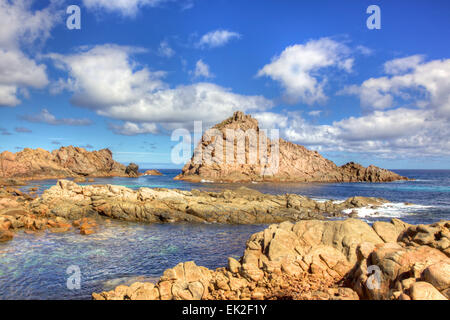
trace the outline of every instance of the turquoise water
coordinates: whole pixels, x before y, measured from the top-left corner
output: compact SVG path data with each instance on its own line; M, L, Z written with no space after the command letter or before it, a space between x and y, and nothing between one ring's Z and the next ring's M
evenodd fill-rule
M11 242L0 244L0 299L90 299L91 293L111 289L120 284L136 281L136 277L143 276L145 280L158 278L165 269L175 266L179 262L193 260L198 264L211 268L225 266L228 256L241 257L249 235L266 228L262 225L171 224L143 224L112 221L108 224L100 223L100 231L90 236L82 236L75 232L60 234L45 233L28 235L20 231ZM294 183L279 184L261 183L244 185L264 192L276 194L297 193L320 200L329 199L340 200L353 196L373 196L388 199L391 203L377 210L360 209L360 217L370 223L376 220L388 220L396 216L409 223L430 223L450 217L450 171L405 170L396 172L418 180L377 184L363 183L302 184ZM195 184L173 180L178 170L162 170L165 176L145 176L137 178L98 178L93 184L113 184L122 185L135 189L142 187L154 187L175 188L189 190L194 188L218 191L228 188L232 189L242 185L203 183ZM69 290L66 285L67 278L66 269L72 265L79 266L81 273L81 288L77 290ZM38 185L39 193L55 184L56 180L33 182L24 189ZM406 206L404 202L414 203L414 206Z
M134 282L144 275L144 280L153 280L159 277L165 269L170 268L183 261L192 260L198 264L211 268L225 266L228 256L241 257L246 241L250 235L265 228L259 225L246 226L238 225L173 224L157 225L129 223L114 221L107 225L102 224L98 232L88 236L82 236L75 232L61 234L53 233L32 234L18 233L14 240L6 244L0 244L0 299L91 299L91 293L112 289L119 284ZM81 276L81 289L72 291L67 288L67 268L72 265L80 267Z

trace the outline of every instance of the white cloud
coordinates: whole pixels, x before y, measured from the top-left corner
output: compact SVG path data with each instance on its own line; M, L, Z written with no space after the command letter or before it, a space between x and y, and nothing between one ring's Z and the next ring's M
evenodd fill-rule
M372 78L365 81L359 86L350 86L345 89L345 93L359 95L362 106L368 109L384 109L391 108L401 102L412 104L417 107L430 109L435 111L438 115L450 118L450 59L439 60L435 60L428 62L423 62L422 56L414 56L406 58L393 60L385 63L385 71L396 75L389 77Z
M111 124L109 126L112 131L117 134L131 136L142 134L152 133L153 134L158 133L158 129L156 124L154 123L148 123L138 124L126 121L123 125L119 125Z
M26 93L26 88L44 88L48 83L45 66L37 63L23 52L22 46L31 46L37 42L42 43L50 37L50 31L55 24L59 21L61 17L57 2L52 1L49 6L40 10L32 10L31 8L33 1L20 0L12 2L1 0L0 7L0 105L7 106L15 106L21 103L18 95Z
M140 49L113 45L105 45L101 46L96 46L91 49L85 48L76 54L66 56L57 54L53 54L47 55L56 62L57 66L69 72L69 78L66 82L66 87L74 92L72 102L77 105L94 109L99 109L106 108L112 105L119 105L138 102L143 95L165 86L161 79L165 73L161 72L152 72L145 68L139 68L137 64L131 60L130 55L141 51Z
M424 55L414 55L408 57L400 58L389 61L384 64L384 67L385 73L395 75L410 71L417 67L420 63L422 63L424 59Z
M148 6L149 7L155 7L169 0L83 0L83 4L89 9L98 10L105 10L109 12L115 12L119 13L124 16L133 17L136 15L140 8Z
M298 114L290 114L288 124L283 126L283 135L290 140L323 151L337 151L375 154L380 157L390 158L439 156L450 155L450 99L450 59L424 62L422 56L414 56L390 61L385 64L385 72L396 75L369 79L363 82L361 86L349 86L344 91L349 94L359 95L362 104L366 109L367 114L363 116L346 118L327 125L317 125L309 123Z
M11 1L0 0L0 47L3 49L17 49L20 44L31 44L37 41L46 41L50 36L50 32L53 27L61 18L61 11L58 10L59 7L57 1L51 1L49 6L40 10L32 10L31 7L34 1L24 0Z
M356 50L363 55L368 56L373 54L373 50L367 47L362 45L358 45L357 47L356 45Z
M86 126L92 124L91 120L87 119L65 118L61 118L59 119L48 111L47 109L42 109L41 113L34 115L24 115L19 118L25 121L35 123L44 123L52 125L58 125L79 126Z
M208 65L201 60L201 59L196 62L196 66L194 72L194 77L198 77L211 78L215 76L210 72L210 70L209 65Z
M247 96L234 93L229 89L210 83L202 82L170 88L161 79L164 73L160 72L151 72L145 67L140 67L130 56L137 51L126 47L105 45L92 48L85 48L81 52L68 56L54 54L50 55L60 67L68 71L69 78L66 82L73 93L72 102L79 106L87 107L94 110L100 115L137 124L148 123L158 123L167 128L171 128L174 124L181 125L191 124L196 120L203 120L205 125L217 123L236 110L262 110L272 107L273 103L261 96Z
M238 39L242 36L239 33L221 29L213 31L212 31L202 36L197 44L200 47L209 47L211 48L223 46L233 39Z
M21 101L17 98L17 86L13 85L0 85L0 106L14 106L19 105Z
M271 112L258 112L260 113L255 113L254 112L253 117L257 119L259 124L260 128L264 129L281 128L285 128L287 125L288 121L288 117L277 113Z
M313 110L309 112L308 111L308 115L313 116L311 117L316 117L320 116L320 115L322 112L322 110Z
M48 79L46 73L46 66L42 64L37 65L35 61L28 58L20 50L4 50L0 49L0 105L15 106L21 102L17 95L19 89L28 87L37 88L44 88L48 83Z
M169 58L175 55L175 51L171 48L166 40L165 40L161 42L159 47L158 50L158 54L161 56Z
M378 157L389 158L420 157L450 155L450 142L447 137L450 133L450 127L445 119L435 117L430 111L400 108L395 110L377 111L366 116L349 118L334 122L329 125L316 125L310 123L298 114L290 114L288 122L281 129L281 135L289 140L320 151L335 151L349 153L371 154Z
M287 100L293 103L300 101L308 104L321 103L325 102L327 98L324 92L324 86L327 80L326 76L319 76L318 71L325 68L332 67L338 68L348 72L352 71L353 59L349 57L350 49L345 45L325 37L318 40L312 40L304 44L299 44L287 47L281 54L273 59L271 63L266 65L258 72L258 76L267 76L276 81L280 82L285 91L285 96Z

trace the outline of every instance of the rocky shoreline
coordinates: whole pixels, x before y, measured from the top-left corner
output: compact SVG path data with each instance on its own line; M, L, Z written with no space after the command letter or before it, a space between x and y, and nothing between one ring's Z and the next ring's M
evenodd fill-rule
M0 185L8 186L15 185L22 185L31 180L41 180L73 178L83 181L83 179L90 179L102 177L137 177L143 175L162 175L158 170L149 170L144 173L140 173L138 165L131 163L127 166L113 160L112 153L109 149L104 149L96 151L89 151L79 147L68 146L49 152L40 148L34 149L26 148L19 152L13 153L6 151L0 153Z
M315 201L307 197L293 194L278 195L264 194L255 190L243 187L232 190L225 190L221 192L211 192L196 190L186 191L174 189L152 188L142 188L136 190L114 185L91 185L81 186L70 180L59 180L56 185L44 191L40 197L32 196L12 187L4 187L0 189L0 230L4 236L4 241L13 239L13 232L22 229L29 231L39 231L49 229L54 232L63 232L78 228L82 234L89 234L95 231L96 220L101 218L150 223L175 223L179 222L241 224L267 224L288 221L294 222L302 220L315 219L322 220L330 218L354 216L355 212L348 214L342 212L345 210L366 207L376 208L388 201L380 198L353 197L343 201ZM80 221L87 226L81 229ZM86 233L83 229L89 229Z
M238 260L229 257L227 267L212 270L196 265L193 261L180 263L173 268L167 269L156 284L148 282L136 282L129 286L121 285L110 291L91 294L94 300L222 300L277 299L334 300L383 299L406 300L448 300L450 296L450 221L443 221L429 225L409 225L397 219L387 222L375 222L372 227L360 220L348 219L344 221L327 221L309 220L295 223L287 222L271 225L266 229L251 236L247 243L243 256Z
M428 225L409 225L397 219L387 222L376 222L371 226L357 219L331 220L327 218L348 217L341 212L346 209L381 206L386 200L375 198L354 197L341 202L333 201L319 202L302 196L290 194L280 195L264 194L248 188L211 192L197 190L185 191L173 189L145 188L135 190L113 185L95 185L81 186L69 180L60 180L56 185L47 190L39 197L33 197L12 187L0 188L0 241L10 241L16 231L37 232L45 230L52 232L64 232L75 231L86 236L96 232L97 224L110 219L156 223L193 222L195 223L271 224L268 228L251 236L242 257L238 260L229 257L227 267L213 270L198 266L193 262L185 262L165 271L157 283L138 282L109 291L93 294L94 299L116 300L121 299L144 300L171 299L403 299L450 299L450 220ZM370 275L375 270L377 277Z
M37 215L44 214L62 217L68 219L79 219L90 214L96 214L114 219L155 223L174 222L196 222L242 224L262 224L309 219L322 219L346 216L342 210L370 206L375 208L387 202L387 200L376 198L354 197L339 202L331 201L322 202L313 200L307 197L294 194L274 195L262 193L252 189L241 187L234 190L226 190L219 192L212 192L196 190L187 191L174 189L154 188L142 188L134 190L121 186L113 185L95 185L81 186L71 181L65 180L59 180L57 184L47 190L38 198L29 203L30 211Z

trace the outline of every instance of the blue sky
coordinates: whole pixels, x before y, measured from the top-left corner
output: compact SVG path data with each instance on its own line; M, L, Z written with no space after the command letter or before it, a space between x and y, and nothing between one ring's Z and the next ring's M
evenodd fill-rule
M264 128L278 128L282 137L316 150L340 165L351 161L391 168L450 168L450 69L448 1L337 1L304 1L194 0L190 1L148 0L113 1L106 0L52 1L0 0L0 150L18 151L26 147L51 150L64 145L84 146L90 150L108 147L113 151L115 159L125 163L133 161L147 167L169 168L178 166L171 163L170 152L176 142L170 140L171 131L181 127L191 129L195 120L202 120L205 128L229 116L238 109L254 115ZM76 3L81 9L81 30L69 30L66 26L66 7ZM381 10L381 30L369 30L366 25L368 5L377 4Z

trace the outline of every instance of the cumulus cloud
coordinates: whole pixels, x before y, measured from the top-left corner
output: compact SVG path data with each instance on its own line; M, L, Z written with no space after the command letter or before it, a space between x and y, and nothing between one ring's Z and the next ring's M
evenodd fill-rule
M87 126L92 124L91 120L87 119L66 118L62 118L58 119L46 109L43 109L39 114L33 115L26 115L20 116L20 120L21 119L28 122L37 123L44 123L52 125L58 125L79 126Z
M47 77L45 65L41 64L37 65L35 61L28 58L20 50L4 50L0 49L0 105L9 106L16 106L22 101L17 97L20 89L29 87L34 88L44 88L49 82Z
M317 150L351 152L375 154L380 157L391 158L437 156L450 156L450 141L448 137L450 133L450 60L437 60L425 62L423 56L415 56L392 60L384 64L386 73L393 75L368 79L359 86L355 85L347 88L345 92L359 95L361 103L366 109L365 115L346 118L326 125L320 125L312 124L297 114L290 113L288 122L282 126L282 135L289 140L306 145Z
M275 127L280 128L281 134L286 139L320 151L368 154L383 158L400 158L450 155L450 142L447 138L450 133L450 127L445 119L437 118L427 111L400 108L395 110L381 111L376 111L368 115L359 117L352 117L328 124L312 124L297 113L290 113L287 122L280 126L274 121Z
M384 67L387 73L394 74L391 76L386 76L378 78L372 78L365 81L359 86L354 85L348 87L343 91L345 93L358 95L362 106L368 109L386 109L394 107L401 103L407 103L412 104L416 107L429 109L444 117L450 118L450 59L436 60L427 62L423 62L423 57L419 56L412 56L407 58L397 59L385 63Z
M83 4L89 9L98 10L105 10L109 12L115 12L128 17L134 17L140 9L147 6L150 7L155 7L165 2L167 2L170 0L83 0Z
M261 112L257 113L253 113L253 117L257 119L259 124L260 128L265 129L280 128L284 128L287 126L288 122L288 118L287 116L272 112Z
M2 0L0 6L0 106L16 106L22 101L18 98L20 94L26 93L26 88L44 88L48 83L45 65L39 64L23 52L23 46L31 46L36 43L42 43L50 37L50 32L54 25L60 21L61 15L58 1L51 1L49 6L40 10L32 10L33 1L20 0L11 2Z
M196 62L196 66L194 72L194 77L198 77L211 78L215 76L210 72L210 68L208 64L204 63L201 59Z
M298 44L288 47L278 56L274 58L271 63L264 66L257 74L260 77L267 76L280 83L284 90L285 98L290 102L295 103L300 101L310 105L317 103L322 103L326 101L327 97L324 92L324 87L327 80L326 76L319 74L319 71L325 68L333 67L341 69L349 73L352 69L354 59L350 57L350 50L347 46L343 44L328 38L322 38L318 40L312 40L304 44Z
M272 107L273 103L261 96L250 96L235 94L229 89L211 83L203 82L196 83L189 85L182 85L172 88L162 81L164 73L159 71L151 72L145 67L139 66L132 58L134 51L127 47L105 45L92 48L87 48L73 55L65 56L54 54L50 55L59 66L68 72L67 87L73 92L72 101L75 105L89 108L96 111L99 115L136 124L153 123L158 123L167 128L172 128L174 124L181 125L202 119L206 124L213 124L222 120L226 116L237 110L262 110Z
M74 92L71 101L76 105L94 109L99 109L113 105L120 105L132 102L138 102L143 95L148 92L152 92L165 86L161 79L166 74L163 72L152 72L145 68L139 68L138 64L131 60L130 55L141 52L143 49L111 45L103 45L90 48L82 48L80 52L70 55L51 54L47 56L51 58L56 62L58 67L69 72L69 77L64 87Z
M239 33L221 29L219 29L207 33L203 35L200 39L197 44L198 47L203 48L209 47L210 48L220 47L223 46L229 42L233 39L238 39L242 36Z

